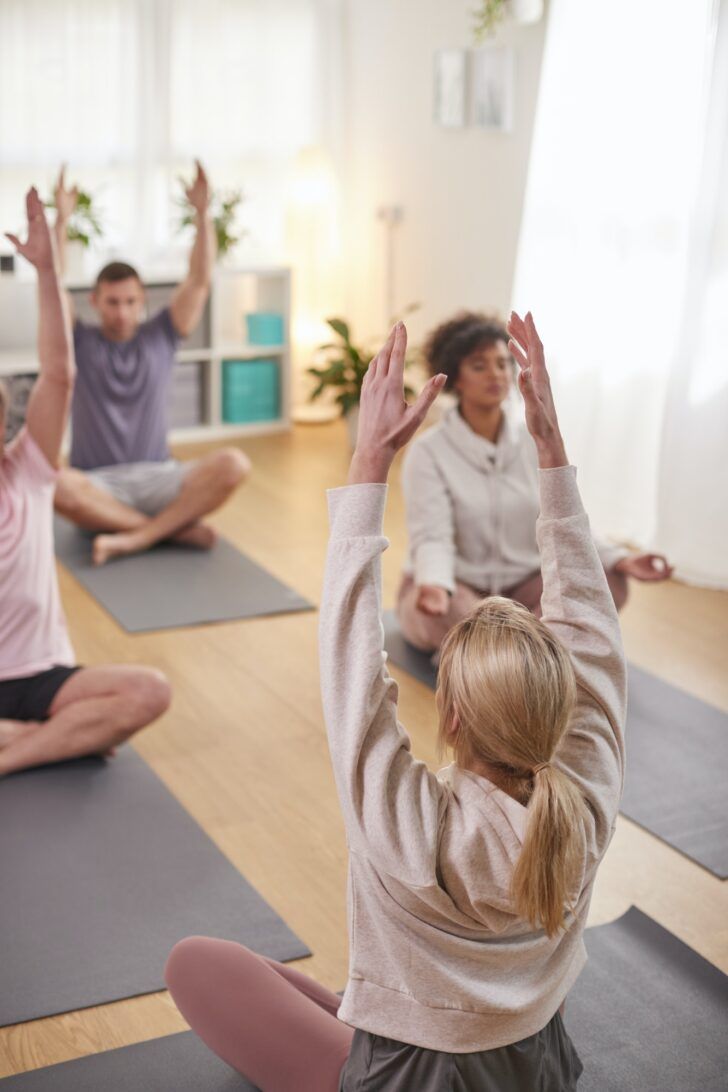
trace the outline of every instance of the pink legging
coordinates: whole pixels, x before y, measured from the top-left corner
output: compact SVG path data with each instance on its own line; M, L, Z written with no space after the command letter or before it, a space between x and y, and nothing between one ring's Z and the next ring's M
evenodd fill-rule
M173 999L190 1026L213 1052L265 1092L338 1092L341 1072L348 1057L354 1030L335 1018L341 998L299 971L258 955L236 942L192 936L178 943L172 950L165 969L165 978Z
M422 651L431 652L438 650L449 630L469 612L486 595L461 582L456 582L455 591L450 598L448 612L442 616L427 615L416 607L417 589L412 576L404 575L398 593L397 614L401 630L408 642ZM535 615L540 617L540 602L543 589L541 572L534 574L518 585L503 592L505 596L521 603ZM606 577L618 611L624 606L628 595L627 577L612 570L606 570Z

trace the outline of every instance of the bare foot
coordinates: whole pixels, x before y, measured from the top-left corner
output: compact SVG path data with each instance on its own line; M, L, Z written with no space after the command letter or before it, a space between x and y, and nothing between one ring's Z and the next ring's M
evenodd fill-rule
M132 554L149 548L149 544L140 539L139 533L135 531L126 531L99 535L94 538L92 548L92 558L95 565L100 566L115 558ZM199 522L182 529L173 538L174 542L199 549L208 550L213 547L218 537L217 533L210 525Z
M94 538L92 546L92 558L94 565L100 566L117 557L137 552L139 546L135 539L133 532L120 532L112 534L100 534Z
M209 525L201 522L192 524L178 532L173 538L174 543L204 550L209 550L214 546L219 537L217 531Z

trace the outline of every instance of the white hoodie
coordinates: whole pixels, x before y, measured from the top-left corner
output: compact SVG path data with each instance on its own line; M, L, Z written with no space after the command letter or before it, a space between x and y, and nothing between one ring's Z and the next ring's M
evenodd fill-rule
M536 522L538 515L538 464L536 450L520 410L508 404L496 444L474 433L455 406L446 412L441 422L414 440L404 459L403 482L410 550L405 568L413 575L416 585L437 585L454 592L456 580L486 594L500 594L522 582L539 570L540 561L536 539ZM600 539L594 539L605 570L610 569L630 552Z

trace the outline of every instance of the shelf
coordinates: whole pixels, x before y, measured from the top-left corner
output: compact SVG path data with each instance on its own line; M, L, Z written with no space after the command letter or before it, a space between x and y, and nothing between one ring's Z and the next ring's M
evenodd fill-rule
M283 356L287 351L287 345L252 346L240 343L216 347L194 348L177 350L175 357L176 362L209 362L214 359L252 359ZM23 348L16 350L8 349L0 351L0 376L37 373L39 367L37 352Z
M255 359L263 357L274 357L284 355L287 351L287 346L283 344L277 345L252 345L244 343L226 344L215 347L213 351L216 358L225 359Z
M194 377L199 383L201 421L193 425L170 428L170 440L174 443L196 443L240 439L290 429L291 347L287 336L291 326L290 295L290 269L276 265L243 267L216 268L208 304L194 339L205 344L192 345L183 340L175 353L175 363L189 366L176 373L180 380L177 402L172 391L170 405L182 421L195 421L196 401L191 374L189 384L185 385L185 371L200 373ZM256 359L270 361L279 372L279 417L274 420L243 423L222 423L224 360L247 361ZM38 374L35 286L31 281L22 285L22 306L13 304L12 342L3 344L0 330L0 377ZM244 315L254 312L276 312L282 316L284 343L270 345L253 345L248 342ZM173 285L181 278L182 270L159 268L149 271L143 282L151 290L150 306L163 306ZM75 295L80 299L82 286L77 284ZM83 317L80 301L78 305L79 318ZM89 321L97 321L89 311Z
M5 349L0 351L0 376L8 376L24 374L36 374L39 369L38 359L36 350L22 349Z
M216 354L212 349L208 348L188 348L175 351L175 361L179 363L187 362L194 363L209 362Z

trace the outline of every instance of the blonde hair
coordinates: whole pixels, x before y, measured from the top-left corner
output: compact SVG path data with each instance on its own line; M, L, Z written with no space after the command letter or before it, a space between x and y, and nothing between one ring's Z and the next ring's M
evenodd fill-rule
M550 937L564 926L565 912L571 908L582 864L585 804L578 787L550 761L567 727L576 699L576 684L570 655L548 628L521 605L502 597L491 597L480 603L448 633L441 649L437 698L440 716L439 743L442 751L450 744L460 766L478 759L492 768L501 788L525 802L528 809L525 837L512 879L512 895L517 913L535 927L542 927ZM448 739L448 728L457 725L452 744Z

